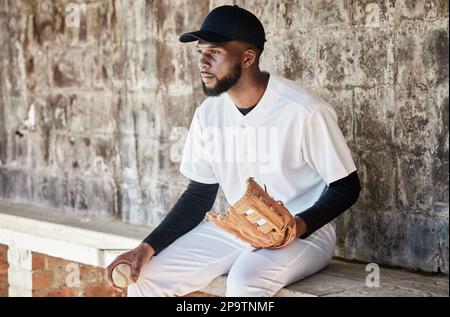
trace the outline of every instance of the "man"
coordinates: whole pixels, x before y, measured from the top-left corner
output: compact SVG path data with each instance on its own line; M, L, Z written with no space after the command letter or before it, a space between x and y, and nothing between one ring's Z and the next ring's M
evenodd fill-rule
M251 13L237 6L222 6L210 11L199 31L182 34L180 42L197 41L198 63L204 93L208 96L195 112L187 138L179 171L191 180L186 190L160 225L136 248L118 257L109 267L109 277L113 267L119 263L130 263L135 284L129 285L128 296L182 296L206 287L215 277L228 273L226 296L272 296L283 287L317 272L328 265L333 255L336 240L334 219L352 205L358 198L360 186L356 168L344 138L338 126L335 111L321 99L291 81L260 71L259 59L264 49L265 33L261 22ZM210 222L202 222L206 212L212 208L220 184L229 205L233 205L244 194L247 177L252 177L260 184L266 185L270 196L282 201L295 218L297 225L297 239L286 247L276 250L262 249L252 252L254 248Z

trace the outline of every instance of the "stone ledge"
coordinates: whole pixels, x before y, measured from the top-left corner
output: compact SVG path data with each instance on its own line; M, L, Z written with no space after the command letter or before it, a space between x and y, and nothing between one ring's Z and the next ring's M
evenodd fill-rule
M68 215L46 207L39 207L0 201L0 243L10 246L63 259L103 268L107 266L116 256L138 245L150 231L151 227L128 225L116 220L95 219L87 217L83 221L73 215ZM315 275L284 288L275 295L279 297L355 296L449 296L448 277L441 275L422 275L401 270L380 267L380 287L372 288L367 287L365 283L367 275L365 264L333 260L328 267ZM220 276L211 282L209 286L200 291L213 296L224 296L226 287L226 276Z
M10 247L14 247L55 257L104 268L119 254L135 247L141 242L140 240L109 234L57 224L16 216L0 214L0 243Z
M367 287L365 282L367 275L371 272L366 272L366 264L345 262L340 260L333 260L328 267L314 275L286 287L275 294L275 297L449 297L449 281L448 277L441 275L425 275L414 273L399 269L393 269L380 267L380 286L371 288ZM225 296L226 284L226 276L220 276L211 282L209 286L200 291L215 296Z

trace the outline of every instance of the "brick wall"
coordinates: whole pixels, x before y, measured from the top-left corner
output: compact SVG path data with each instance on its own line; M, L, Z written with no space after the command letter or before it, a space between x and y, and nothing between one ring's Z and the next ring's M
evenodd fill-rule
M8 268L7 253L8 247L5 245L1 245L0 243L0 297L7 297L8 295Z
M110 287L106 277L107 271L105 269L49 256L42 254L16 248L9 248L6 263L6 246L0 247L0 268L6 268L0 271L1 282L0 285L0 295L14 297L18 296L47 297L111 297L126 296L126 292L121 293L114 290ZM10 278L6 278L7 274L7 270ZM6 269L9 262L9 270Z
M32 253L32 267L33 271L32 278L32 297L53 296L76 296L99 297L123 296L127 293L119 293L113 290L109 285L106 277L107 271L105 269L49 256L37 253Z

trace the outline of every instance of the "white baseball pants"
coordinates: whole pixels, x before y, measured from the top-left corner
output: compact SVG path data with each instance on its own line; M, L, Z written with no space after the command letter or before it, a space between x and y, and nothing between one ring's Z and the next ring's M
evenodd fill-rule
M142 296L146 297L181 296L203 289L215 278L228 273L226 297L270 297L285 286L305 278L319 271L328 265L333 255L336 243L335 226L334 221L321 228L305 239L297 239L285 248L274 250L262 249L252 252L254 248L210 222L202 222L196 227L178 239L143 266L137 282L128 287L128 297Z

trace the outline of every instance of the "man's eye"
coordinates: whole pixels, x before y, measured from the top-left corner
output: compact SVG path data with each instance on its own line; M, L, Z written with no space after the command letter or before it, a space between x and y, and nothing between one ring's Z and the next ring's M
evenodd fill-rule
M218 50L209 50L209 53L212 54L217 55L215 54L220 54L220 51ZM203 54L202 50L197 50L196 52L199 54Z

